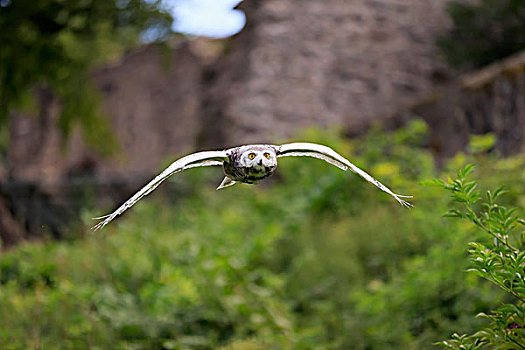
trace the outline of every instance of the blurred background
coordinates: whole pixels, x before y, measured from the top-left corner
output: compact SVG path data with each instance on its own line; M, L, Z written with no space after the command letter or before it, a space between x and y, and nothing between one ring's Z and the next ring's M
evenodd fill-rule
M443 218L450 201L438 188L421 186L422 181L450 174L466 163L475 163L482 188L505 184L508 188L507 203L524 208L525 160L525 0L475 1L423 0L47 0L0 0L0 324L0 348L5 349L425 349L457 330L469 333L483 321L471 317L501 302L502 293L465 272L467 243L478 235L471 226ZM281 143L300 140L328 144L400 194L414 194L415 209L407 211L361 179L313 159L284 159L276 175L259 186L240 185L220 192L214 190L223 177L220 169L197 169L178 174L100 233L90 234L91 217L107 214L180 155L204 149L218 149L249 143Z

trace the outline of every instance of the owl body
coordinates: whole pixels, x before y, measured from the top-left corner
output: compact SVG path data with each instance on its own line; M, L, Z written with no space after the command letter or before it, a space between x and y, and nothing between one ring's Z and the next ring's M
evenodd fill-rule
M223 167L226 177L232 181L253 184L272 175L277 167L277 157L275 149L270 145L248 145L246 146L242 146L231 149L228 155L229 162L223 162Z

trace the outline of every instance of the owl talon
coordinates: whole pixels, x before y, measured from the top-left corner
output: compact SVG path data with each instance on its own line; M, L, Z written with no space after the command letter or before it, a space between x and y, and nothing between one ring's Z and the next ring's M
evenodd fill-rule
M217 188L216 190L219 190L236 184L236 181L235 181L230 178L226 176L221 183Z

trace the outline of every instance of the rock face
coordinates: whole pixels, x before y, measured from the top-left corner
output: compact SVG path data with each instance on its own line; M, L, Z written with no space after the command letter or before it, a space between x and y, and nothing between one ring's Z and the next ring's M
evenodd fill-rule
M525 141L525 52L521 52L506 59L486 67L478 71L466 74L446 88L435 91L402 113L414 113L422 117L429 126L430 135L429 146L439 159L453 155L459 150L466 148L471 134L484 134L489 132L493 133L496 138L495 148L504 155L510 155L523 151L523 145Z
M374 121L390 122L390 117L409 101L428 92L448 79L451 73L440 60L433 45L434 37L448 25L443 9L445 0L247 0L240 5L247 15L248 25L241 33L223 43L224 53L217 59L199 46L202 41L179 41L166 56L156 47L148 46L127 55L119 62L95 71L92 77L104 96L103 107L120 142L121 152L114 157L102 158L86 147L78 129L63 148L59 132L55 126L61 105L45 89L38 93L41 109L37 117L18 112L12 119L10 147L6 168L0 170L0 194L9 200L0 203L0 214L11 211L15 217L27 221L37 217L47 218L54 215L31 212L19 193L37 193L34 198L68 205L79 181L90 181L98 187L107 185L118 193L113 198L126 197L154 175L166 161L199 148L220 148L246 143L286 141L303 127L341 125L350 134L358 134ZM6 232L7 223L14 220L0 220L0 231ZM47 202L33 209L53 207ZM17 227L12 237L23 236ZM41 227L40 221L27 227Z
M96 70L93 74L94 81L104 96L103 110L110 118L111 126L119 141L121 151L112 157L102 157L85 145L80 130L76 130L64 145L56 124L60 110L60 104L49 91L42 89L36 93L40 108L38 116L15 112L11 120L10 131L10 144L6 170L1 171L0 194L0 238L3 244L13 244L21 240L44 235L61 236L62 226L68 219L78 217L77 209L85 204L85 193L96 191L99 204L113 205L113 201L119 201L141 186L158 171L161 164L181 153L193 151L196 147L196 136L201 128L200 109L201 81L203 66L201 59L193 53L188 42L182 42L168 54L154 46L149 46L127 55L118 63Z
M445 29L448 23L444 10L445 0L298 0L294 1L268 0L241 3L248 16L248 27L234 41L235 46L231 54L215 67L213 87L216 101L221 100L221 109L212 117L222 122L222 140L211 140L225 146L243 143L278 140L289 137L302 127L311 126L343 125L350 134L360 133L370 122L383 121L409 101L425 94L432 88L447 80L450 72L439 59L433 44L435 36Z
M11 137L9 177L20 181L39 184L49 190L72 177L93 173L101 183L114 180L123 181L147 176L156 171L165 157L191 151L196 148L195 137L201 128L199 115L200 107L202 64L185 41L167 54L155 46L148 46L126 56L119 62L95 71L93 77L104 98L103 110L110 118L111 126L119 141L121 150L114 157L102 158L86 146L78 129L72 136L65 146L61 144L61 134L55 126L60 109L59 104L48 91L42 90L37 93L41 110L38 116L27 115L20 113L15 116L11 125Z
M228 42L229 53L209 65L195 41L179 42L165 55L156 47L149 46L127 55L118 63L96 70L93 76L104 97L104 109L119 140L122 152L115 157L102 159L84 145L78 132L70 139L65 150L61 146L59 133L54 127L60 107L50 94L41 90L39 98L42 109L39 117L17 114L12 123L9 176L14 179L41 184L51 184L63 181L73 174L92 171L100 181L151 176L165 158L192 151L199 147L225 147L246 143L283 141L303 127L341 125L351 134L360 133L370 122L387 120L408 101L426 94L450 73L438 59L432 40L447 25L443 7L447 0L330 0L260 1L252 0L241 3L249 19L246 29Z

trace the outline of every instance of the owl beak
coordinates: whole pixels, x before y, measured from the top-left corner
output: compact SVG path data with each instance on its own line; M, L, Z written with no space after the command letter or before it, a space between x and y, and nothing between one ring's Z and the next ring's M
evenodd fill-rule
M261 158L258 163L258 165L262 165L263 164L263 160Z

